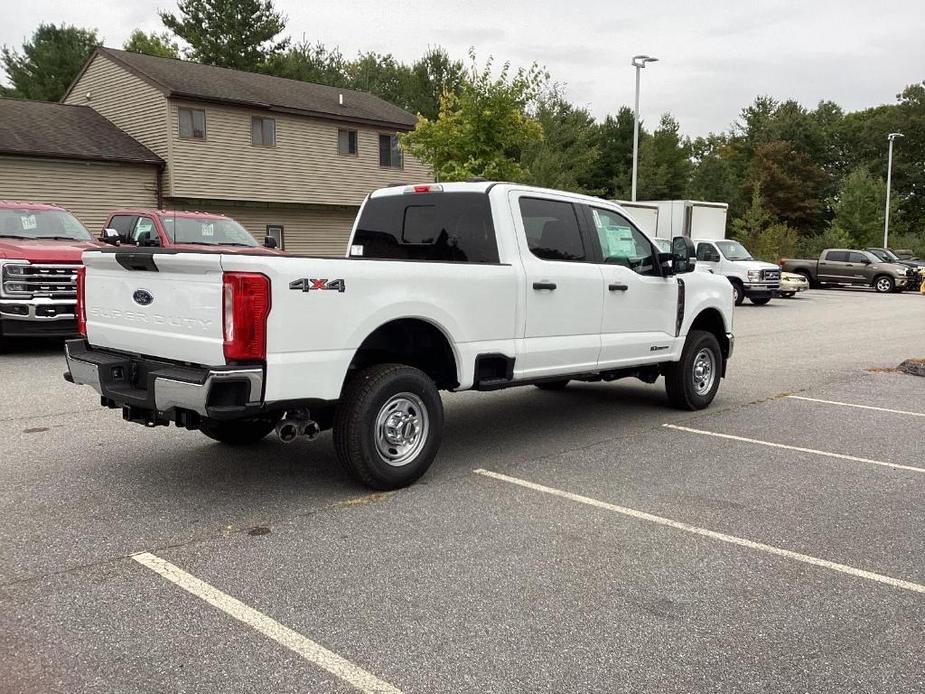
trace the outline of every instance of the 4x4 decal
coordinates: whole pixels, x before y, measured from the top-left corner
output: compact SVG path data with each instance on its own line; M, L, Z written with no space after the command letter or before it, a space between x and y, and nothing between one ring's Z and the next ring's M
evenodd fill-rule
M307 292L317 290L345 292L345 281L342 279L335 279L331 280L325 279L302 278L290 282L289 289L298 291Z

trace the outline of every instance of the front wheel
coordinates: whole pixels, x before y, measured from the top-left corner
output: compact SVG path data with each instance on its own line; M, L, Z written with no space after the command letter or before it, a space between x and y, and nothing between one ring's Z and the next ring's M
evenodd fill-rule
M890 276L883 275L876 278L873 285L875 289L878 293L890 293L894 291L895 287L895 282Z
M203 420L200 425L200 431L208 437L212 439L228 445L243 446L256 444L267 436L274 429L279 417L266 416L245 419L231 420Z
M401 488L414 482L424 474L433 462L441 442L444 418L442 402L433 380L419 369L400 364L382 364L369 367L356 374L346 386L336 410L333 435L337 456L346 471L356 480L372 488L386 490Z
M752 297L750 300L752 304L760 306L765 305L771 301L770 297L765 297L761 298Z
M745 296L744 288L737 280L732 280L731 282L733 289L733 293L734 303L737 307L743 303Z
M692 331L688 336L679 362L669 364L665 374L666 393L672 405L680 409L697 410L706 408L713 400L718 389L723 369L723 356L717 338L711 333L703 331Z

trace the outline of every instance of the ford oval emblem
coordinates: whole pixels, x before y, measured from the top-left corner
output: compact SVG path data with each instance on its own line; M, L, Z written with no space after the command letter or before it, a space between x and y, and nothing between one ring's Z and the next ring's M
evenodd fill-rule
M148 291L144 289L139 289L134 292L132 297L134 302L142 306L147 306L154 302L154 296Z

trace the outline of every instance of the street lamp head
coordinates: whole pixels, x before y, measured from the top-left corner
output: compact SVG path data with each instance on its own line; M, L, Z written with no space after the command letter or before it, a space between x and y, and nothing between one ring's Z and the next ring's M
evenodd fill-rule
M660 59L646 55L637 55L632 58L632 65L637 68L644 68L646 63L652 62L656 62Z
M892 141L898 137L904 137L904 134L897 132L893 133L890 133L887 138Z

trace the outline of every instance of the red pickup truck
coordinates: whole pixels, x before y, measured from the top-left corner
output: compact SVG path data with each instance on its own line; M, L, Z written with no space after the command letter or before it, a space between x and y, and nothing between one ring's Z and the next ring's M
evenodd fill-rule
M267 236L262 247L247 230L232 218L220 214L196 212L149 209L120 209L111 214L100 236L100 240L111 245L128 245L195 250L201 250L203 246L219 246L225 252L234 252L238 249L252 253L280 254L275 239Z
M76 277L83 251L101 247L77 219L63 208L53 205L29 202L0 200L0 348L7 338L45 336L72 336L78 334L75 315L76 295Z

